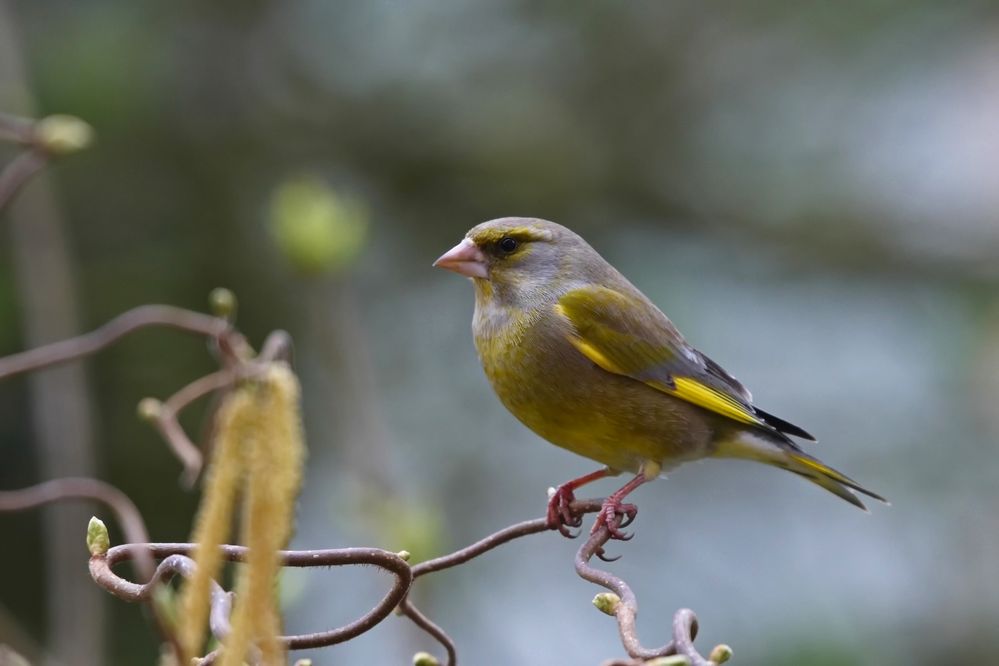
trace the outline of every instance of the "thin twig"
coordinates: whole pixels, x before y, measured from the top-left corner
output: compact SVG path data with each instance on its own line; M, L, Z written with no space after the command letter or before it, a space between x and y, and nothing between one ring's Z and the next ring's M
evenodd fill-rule
M152 327L165 327L214 338L225 336L237 342L236 348L248 346L243 336L231 328L230 323L224 319L181 308L164 305L144 305L125 312L89 333L8 356L0 359L0 379L59 364L84 357L106 348L126 335L140 329Z
M126 540L130 544L140 544L148 541L148 533L140 512L128 496L113 486L95 479L85 478L60 478L25 488L14 490L0 491L0 512L9 512L20 511L68 499L80 499L96 501L109 507L121 527ZM151 581L155 571L155 560L147 549L136 548L137 567L142 577ZM81 525L81 544L83 536Z
M175 455L181 462L184 469L181 480L186 489L193 486L203 466L203 453L190 439L181 425L178 418L182 410L205 395L230 387L241 375L234 369L227 368L202 377L183 387L163 402L152 416L151 421Z
M500 530L466 547L452 553L413 566L412 570L414 578L460 565L501 545L515 539L556 529L549 525L546 517L521 522ZM453 640L444 629L434 623L414 605L408 597L399 605L399 611L441 644L445 651L447 666L454 666L456 662L456 648ZM603 501L596 499L572 502L571 511L575 516L599 511Z
M457 663L456 646L455 642L448 634L414 606L407 596L399 605L399 612L407 617L420 628L441 644L445 651L447 666L453 666Z
M285 361L290 361L293 346L292 337L285 331L281 330L277 330L270 333L262 345L258 360L262 362Z
M539 518L518 523L498 531L466 547L447 555L423 562L413 566L414 578L462 564L486 552L514 539L554 529L548 525L546 518ZM573 514L580 515L599 511L602 505L602 499L574 501L570 509Z
M12 115L7 113L0 113L0 141L4 141L24 145L30 145L34 140L34 121L30 119Z
M141 577L149 581L146 585L150 591L155 587L157 570L154 557L150 550L139 545L148 541L148 532L139 510L127 495L115 487L96 479L68 477L49 481L18 490L0 491L0 512L20 511L70 499L82 499L96 501L109 507L121 527L128 545L118 547L130 552L129 558L137 559L136 565ZM178 646L168 621L162 617L155 606L150 605L157 628L164 640L176 650Z
M46 165L49 159L45 152L35 148L23 151L13 158L0 172L0 211L7 205L26 182Z

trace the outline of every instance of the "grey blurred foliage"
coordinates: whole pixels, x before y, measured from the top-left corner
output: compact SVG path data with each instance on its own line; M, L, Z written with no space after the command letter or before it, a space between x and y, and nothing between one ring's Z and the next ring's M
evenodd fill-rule
M791 477L747 463L711 462L687 466L640 492L636 540L614 547L626 556L613 567L639 592L642 637L665 637L667 620L679 605L698 610L704 645L728 642L740 664L878 664L988 663L999 648L999 522L996 389L999 366L999 9L994 3L915 0L719 3L684 1L482 3L470 0L244 1L9 0L41 114L68 112L92 123L99 140L91 150L51 169L70 232L81 318L90 327L140 302L167 302L203 309L209 289L225 284L240 296L240 325L254 340L277 326L291 331L304 381L310 462L295 544L306 548L364 544L437 553L543 511L545 489L593 466L541 442L501 409L481 375L470 339L471 290L462 280L430 270L431 261L480 220L511 214L544 216L575 228L668 312L689 338L749 385L759 404L818 433L821 457L893 500L866 516ZM620 651L612 621L590 608L593 592L570 569L575 545L548 534L508 546L475 563L421 581L416 600L456 638L466 664L593 664ZM125 490L144 512L156 541L185 540L196 498L176 486L178 468L154 433L133 417L139 397L166 394L212 367L202 342L150 331L88 361L100 435L100 475ZM269 231L270 197L304 172L363 205L369 218L366 245L348 269L304 277L286 262ZM17 634L45 645L43 543L38 514L0 517L4 534L18 533L18 548L0 548L0 591L0 642ZM290 573L284 588L289 627L305 632L348 620L369 607L385 584L375 573ZM0 384L0 488L39 481L24 379ZM430 641L392 618L360 640L310 655L317 663L405 663ZM110 663L151 663L156 641L137 609L108 598ZM0 219L0 354L22 349L6 217Z

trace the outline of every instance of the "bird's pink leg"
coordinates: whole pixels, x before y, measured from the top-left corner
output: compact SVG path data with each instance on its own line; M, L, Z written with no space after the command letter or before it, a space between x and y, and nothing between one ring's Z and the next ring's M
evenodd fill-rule
M547 514L547 524L550 529L557 529L565 536L570 538L574 536L568 527L580 527L583 518L572 513L571 505L575 498L574 491L582 486L613 474L608 468L603 468L594 472L582 476L564 483L558 487L549 499Z
M643 484L650 480L649 473L643 470L618 490L606 498L591 530L591 534L596 532L602 527L606 527L610 534L610 538L620 540L629 540L632 535L626 535L620 528L629 525L635 518L637 514L637 507L633 504L626 504L622 502L623 498ZM618 515L622 516L621 520L616 519ZM658 474L658 467L655 473Z

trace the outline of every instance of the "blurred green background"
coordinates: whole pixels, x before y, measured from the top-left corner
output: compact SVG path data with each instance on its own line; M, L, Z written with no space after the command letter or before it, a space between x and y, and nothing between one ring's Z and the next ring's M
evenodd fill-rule
M71 264L69 299L84 331L135 305L160 301L204 310L209 289L224 284L240 296L239 326L256 342L276 327L291 332L304 385L310 460L295 546L375 545L431 557L543 511L546 489L594 466L542 442L504 411L482 377L469 332L473 295L462 279L429 268L432 261L479 221L512 214L552 218L581 233L671 316L692 342L749 385L759 405L818 434L817 455L893 501L867 516L791 475L742 462L692 464L640 491L636 539L612 548L625 557L612 567L635 586L641 605L639 627L646 644L661 643L674 609L689 605L701 619L700 646L729 642L739 664L878 664L989 663L999 649L999 458L994 454L999 415L999 10L994 2L877 1L712 3L672 0L618 2L425 0L328 1L0 0L0 22L39 116L57 112L79 115L96 128L98 144L48 170ZM622 653L613 622L588 605L595 590L571 571L575 544L552 534L520 541L466 566L420 581L416 601L456 638L464 664L593 664ZM167 332L139 333L84 364L93 447L86 464L135 499L156 541L186 540L197 496L178 487L179 466L134 411L140 397L167 395L214 366L203 342ZM47 569L42 511L0 518L0 639L49 664L152 664L157 641L138 609L88 589L82 521L62 588ZM289 631L319 630L351 619L374 603L388 582L368 569L290 573L283 586ZM17 488L44 479L27 379L0 382L0 489ZM312 654L316 664L402 664L434 643L394 616L356 641ZM25 348L27 304L7 210L0 219L0 355ZM65 645L48 618L60 603L87 624L90 649ZM25 99L10 76L0 87L0 111L18 111ZM34 406L45 422L64 418L56 405ZM202 418L196 409L185 422L197 434ZM45 255L27 259L45 273Z

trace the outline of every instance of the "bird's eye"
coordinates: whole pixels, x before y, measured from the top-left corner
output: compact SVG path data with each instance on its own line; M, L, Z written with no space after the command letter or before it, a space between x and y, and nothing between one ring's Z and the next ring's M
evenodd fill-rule
M511 253L516 250L519 244L517 240L513 238L508 236L503 238L499 241L499 247L503 252L507 253Z

